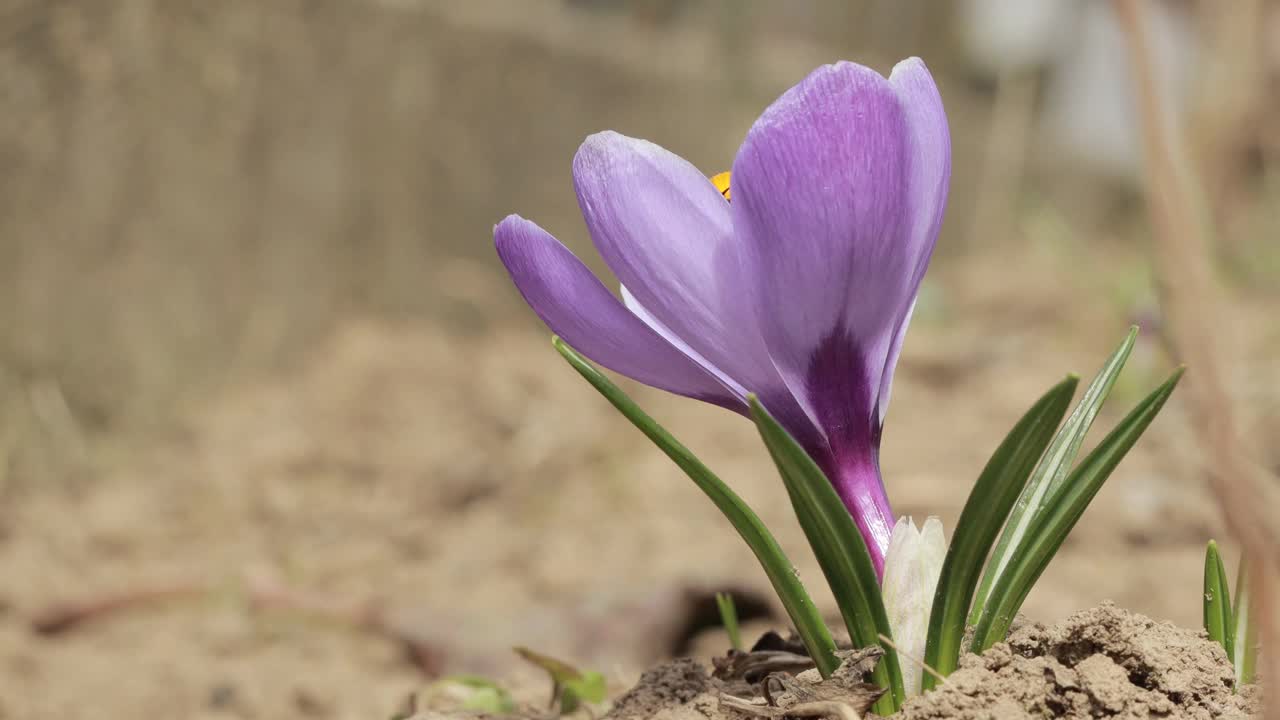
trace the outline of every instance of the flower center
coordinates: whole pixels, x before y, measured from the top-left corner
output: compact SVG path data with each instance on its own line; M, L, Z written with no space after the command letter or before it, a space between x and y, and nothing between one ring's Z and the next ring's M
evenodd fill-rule
M726 171L718 174L709 179L719 192L723 195L726 200L730 200L730 172Z

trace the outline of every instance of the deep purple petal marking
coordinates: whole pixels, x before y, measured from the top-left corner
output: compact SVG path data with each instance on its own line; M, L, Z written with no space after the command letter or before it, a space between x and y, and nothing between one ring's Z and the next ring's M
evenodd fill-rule
M865 410L874 404L873 395L878 389L868 381L864 359L858 354L857 345L842 328L838 328L819 347L813 356L807 375L812 385L809 392L820 427L826 430L829 443L809 451L825 471L853 516L867 544L878 573L882 570L884 557L891 536L894 520L879 473L878 460L881 428L878 417Z

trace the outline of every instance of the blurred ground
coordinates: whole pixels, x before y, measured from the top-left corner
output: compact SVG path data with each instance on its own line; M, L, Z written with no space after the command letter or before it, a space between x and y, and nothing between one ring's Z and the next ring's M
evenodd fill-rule
M709 173L725 168L755 112L815 64L846 55L886 70L900 56L923 54L942 84L957 146L952 211L899 369L882 460L897 511L941 515L949 528L988 453L1034 397L1068 371L1090 375L1135 319L1150 325L1100 428L1167 374L1133 191L1121 181L1060 176L1039 152L1026 152L1031 184L984 194L993 100L989 86L953 62L942 25L882 12L843 17L827 3L771 5L744 19L727 3L514 3L510 2L220 2L5 2L0 84L8 109L0 121L0 328L0 716L384 717L431 672L471 671L532 682L507 650L518 643L602 669L618 687L687 639L698 596L725 587L769 593L755 562L698 491L563 364L504 279L489 247L491 223L518 210L589 255L568 179L569 158L582 136L604 127L650 138L689 156ZM1198 582L1205 539L1223 534L1177 397L1109 483L1027 604L1026 611L1048 621L1104 600L1192 627L1199 622ZM1234 287L1223 339L1241 350L1231 377L1257 445L1280 432L1274 229L1274 180L1240 200L1226 267ZM635 387L637 397L753 504L776 531L828 611L823 585L750 425L731 414ZM29 622L59 603L165 588L176 596L45 638ZM387 633L412 638L425 652L414 665ZM871 19L846 36L831 24Z

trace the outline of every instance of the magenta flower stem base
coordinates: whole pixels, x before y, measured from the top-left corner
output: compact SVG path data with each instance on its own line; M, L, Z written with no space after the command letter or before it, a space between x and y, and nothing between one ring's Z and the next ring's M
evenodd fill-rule
M872 459L861 464L848 463L827 473L839 495L850 512L865 542L878 576L883 577L884 562L895 522L895 518L884 490L876 460Z

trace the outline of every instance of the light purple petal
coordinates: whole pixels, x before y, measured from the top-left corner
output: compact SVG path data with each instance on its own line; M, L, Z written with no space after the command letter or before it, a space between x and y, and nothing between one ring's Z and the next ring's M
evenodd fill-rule
M878 562L894 523L878 470L879 433L896 362L917 290L932 251L945 202L950 163L949 140L938 92L922 63L913 59L899 64L890 80L865 67L847 63L821 67L777 100L751 128L734 164L732 213L744 273L755 287L759 325L774 365L813 423L823 431L827 447L815 453L855 518Z
M729 203L695 166L655 144L606 131L587 138L574 159L574 180L584 218L598 251L634 299L633 305L666 337L677 340L713 372L733 380L741 389L762 394L782 386L758 332L749 286L743 281L737 258Z
M878 442L878 398L885 359L907 301L917 263L903 241L912 224L905 198L910 167L907 121L897 93L887 80L874 71L848 62L821 67L771 105L751 129L734 163L732 211L745 269L756 279L761 329L775 366L816 424L826 431L834 454L865 453L867 443Z
M741 398L745 407L747 393L755 393L760 401L806 450L819 455L827 453L825 440L820 432L813 424L780 379L774 374L772 381L753 390L746 388L704 358L643 307L626 286L621 286L621 296L626 307L674 346L719 379L735 396Z
M619 288L624 306L675 347L717 378L727 388L745 404L748 391L736 381L703 357L640 304L631 292L624 285Z
M888 409L896 366L915 307L914 299L909 307L907 313L903 316L895 333L894 338L890 346L881 380L881 386L877 402L879 423L883 426Z
M910 300L897 328L883 369L879 399L879 418L882 423L886 414L895 368L915 304L915 299L938 236L947 202L951 164L950 136L944 108L937 87L923 62L918 58L910 58L899 63L893 70L889 79L904 108L911 152L909 156L908 184L911 224L905 238L906 252L916 260L909 293Z
M526 301L551 330L584 355L610 369L651 386L745 412L742 402L711 375L664 339L643 321L624 307L571 251L539 226L516 215L510 215L494 228L495 244L500 258Z

